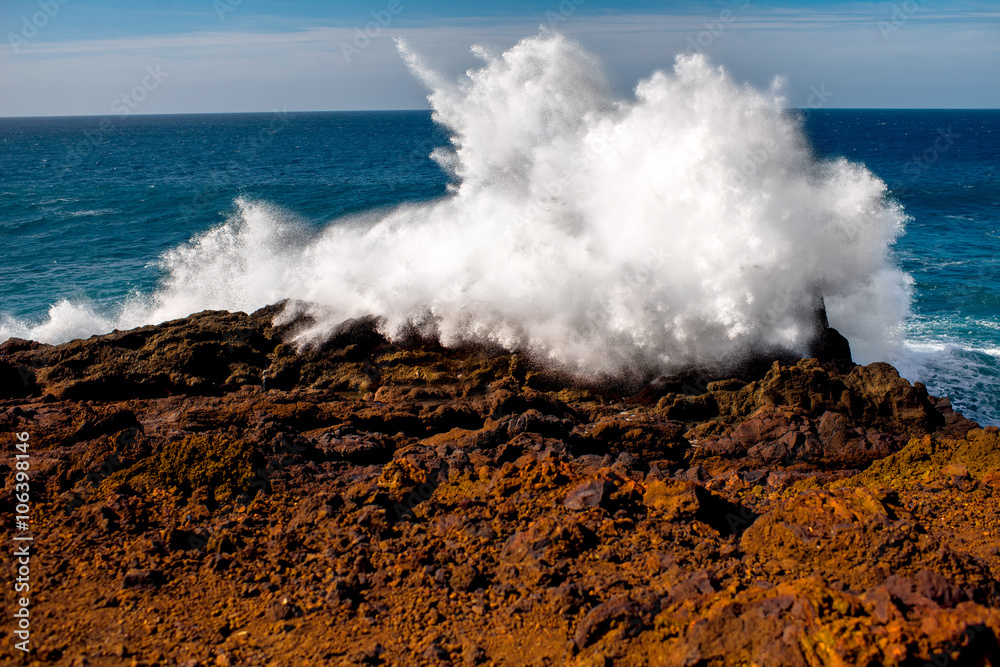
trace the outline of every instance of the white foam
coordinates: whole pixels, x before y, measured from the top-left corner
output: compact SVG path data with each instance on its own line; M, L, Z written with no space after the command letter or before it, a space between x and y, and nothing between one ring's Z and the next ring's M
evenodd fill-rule
M89 326L93 332L183 316L207 308L249 310L288 297L303 302L319 323L299 338L304 343L324 337L344 318L373 313L384 317L390 336L415 324L439 335L445 344L481 339L526 349L584 373L620 373L640 368L667 371L688 364L712 364L770 345L800 350L813 333L812 308L815 290L825 295L832 324L849 338L858 361L883 359L899 346L900 325L909 310L909 280L890 260L890 246L903 229L905 215L886 195L886 185L862 166L842 160L818 161L811 155L798 118L786 112L779 85L762 91L741 84L700 56L678 58L672 72L659 72L639 83L633 99L614 99L603 77L600 63L567 38L546 31L499 55L478 51L485 64L458 81L445 81L402 47L408 65L430 88L435 120L451 132L451 145L433 155L455 180L447 198L351 220L337 220L318 233L309 233L290 215L264 203L240 200L237 213L225 224L166 254L163 286L150 298L134 300L105 322L95 318L74 328L55 324L55 318L76 319L62 309L27 336L55 341Z
M43 323L33 325L7 317L0 321L0 341L15 337L53 344L86 337L95 333L103 333L113 329L113 319L103 316L96 311L92 304L83 301L73 302L64 299L50 306L47 318Z
M939 338L920 338L906 343L902 350L888 359L900 372L902 376L914 381L923 381L933 395L950 397L955 408L982 425L1000 424L1000 412L995 403L997 380L1000 375L1000 348L962 344Z

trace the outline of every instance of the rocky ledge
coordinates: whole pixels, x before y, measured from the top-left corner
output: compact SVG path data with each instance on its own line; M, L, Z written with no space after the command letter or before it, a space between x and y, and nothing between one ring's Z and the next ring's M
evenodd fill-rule
M445 349L426 339L393 345L379 335L372 320L349 321L325 346L298 354L282 342L289 329L271 325L277 306L249 315L210 311L165 324L53 346L12 339L0 346L0 423L6 436L2 505L4 545L11 545L16 500L12 434L30 434L32 654L21 656L9 617L1 629L3 661L89 665L478 665L1000 665L1000 556L998 552L999 429L980 428L882 362L858 367L843 358L780 361L732 379L663 378L637 391L589 386L540 367L521 355L485 348Z

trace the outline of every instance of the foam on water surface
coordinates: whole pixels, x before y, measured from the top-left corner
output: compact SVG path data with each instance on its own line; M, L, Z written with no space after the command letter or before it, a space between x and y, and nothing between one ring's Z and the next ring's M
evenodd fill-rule
M816 159L805 137L799 117L788 112L778 83L766 91L741 84L700 56L678 58L673 68L640 82L629 100L612 96L599 60L562 35L545 32L500 53L477 50L484 63L456 82L440 77L404 46L400 50L414 73L429 86L434 119L450 133L450 145L433 156L453 178L448 196L332 222L318 231L267 202L243 199L223 224L162 255L163 278L155 292L135 295L108 316L86 303L59 302L37 326L10 320L0 324L0 337L19 336L51 342L180 317L205 309L251 310L287 297L316 318L316 326L300 334L301 344L324 338L345 318L375 313L390 336L418 327L450 344L480 340L527 350L580 373L668 372L683 366L729 363L757 350L778 347L802 352L813 333L815 293L824 295L832 324L849 338L857 361L887 359L898 353L910 301L910 279L894 264L891 249L907 218L882 181L862 165L842 159Z

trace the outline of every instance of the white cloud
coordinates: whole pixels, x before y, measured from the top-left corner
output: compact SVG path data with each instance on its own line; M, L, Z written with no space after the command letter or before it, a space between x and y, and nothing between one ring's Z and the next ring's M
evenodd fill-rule
M171 76L142 103L139 113L346 109L425 107L424 93L397 56L390 37L402 36L431 63L456 76L476 62L468 52L472 43L487 43L503 49L539 28L537 18L519 20L449 19L429 25L391 25L347 62L341 44L353 44L354 27L323 26L276 32L229 31L57 42L33 41L18 54L0 47L0 116L108 114L113 100L141 82L145 66L160 65ZM759 86L777 74L788 74L790 103L802 104L809 85L825 82L835 89L834 106L999 106L1000 93L977 84L1000 71L999 12L979 12L975 16L917 13L886 40L875 26L883 17L869 10L837 13L736 12L704 50L708 55ZM624 93L653 69L671 66L674 55L719 26L718 13L704 16L574 16L558 26L604 58Z

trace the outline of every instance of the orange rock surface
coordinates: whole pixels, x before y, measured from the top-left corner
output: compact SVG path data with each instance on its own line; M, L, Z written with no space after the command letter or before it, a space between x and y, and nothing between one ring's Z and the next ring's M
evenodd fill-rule
M9 617L0 631L3 664L117 665L634 665L711 666L1000 665L999 439L996 427L981 429L883 364L781 360L734 378L660 378L643 386L585 383L547 369L521 355L485 348L444 349L431 341L387 342L369 319L349 322L324 347L297 353L283 341L291 325L274 327L274 307L250 315L208 312L160 325L51 347L14 339L0 345L0 432L30 434L33 537L31 655L16 651ZM14 449L4 451L3 544L13 545Z

